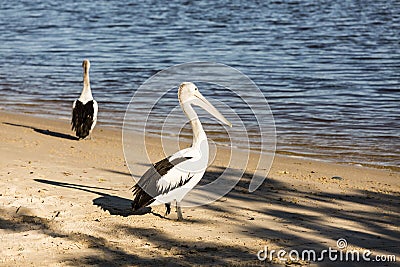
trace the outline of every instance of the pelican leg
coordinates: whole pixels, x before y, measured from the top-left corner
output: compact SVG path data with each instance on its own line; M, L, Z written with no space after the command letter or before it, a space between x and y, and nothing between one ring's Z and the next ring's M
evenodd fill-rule
M166 210L165 215L166 216L170 214L171 210L171 203L165 203Z
M178 218L178 221L182 221L183 219L181 208L179 203L177 200L176 205L176 210Z

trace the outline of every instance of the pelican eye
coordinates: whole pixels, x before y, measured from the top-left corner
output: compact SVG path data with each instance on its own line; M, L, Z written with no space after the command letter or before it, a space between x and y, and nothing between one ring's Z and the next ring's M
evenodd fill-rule
M196 91L199 89L196 87L195 90Z

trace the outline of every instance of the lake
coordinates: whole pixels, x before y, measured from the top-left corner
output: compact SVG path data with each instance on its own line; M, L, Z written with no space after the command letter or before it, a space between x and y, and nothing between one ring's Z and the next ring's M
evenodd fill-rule
M100 106L99 121L102 125L121 126L126 107L139 86L157 72L176 64L197 61L224 63L241 71L255 82L268 101L276 124L278 153L346 163L388 168L399 170L400 158L400 2L395 0L297 1L293 0L261 1L167 1L73 1L49 0L39 1L16 1L0 2L0 106L3 110L63 119L69 119L73 100L79 96L82 85L82 59L91 59L91 81L93 93ZM161 116L177 104L176 91L154 117ZM203 94L222 102L227 101L226 95L217 94L205 87ZM257 125L250 115L244 119L249 129ZM213 133L209 137L218 140L218 130L210 126L205 129ZM190 132L182 132L184 138L190 138ZM242 107L236 106L238 113Z

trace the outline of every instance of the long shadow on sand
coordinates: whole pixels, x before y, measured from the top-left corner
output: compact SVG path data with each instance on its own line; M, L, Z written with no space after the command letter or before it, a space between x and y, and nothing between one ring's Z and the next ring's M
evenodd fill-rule
M132 215L142 215L150 212L151 208L141 210L137 212L132 212L132 200L94 190L93 189L107 190L112 191L116 190L106 188L89 186L54 181L41 179L34 179L34 181L51 185L68 188L79 190L99 195L101 196L93 200L93 204L99 207L108 212L112 215L117 215L125 217Z
M89 253L77 253L74 251L63 251L61 256L59 256L58 261L60 265L77 266L172 266L232 266L231 261L240 258L242 260L246 259L256 263L253 255L241 247L233 246L227 246L208 241L185 241L178 237L168 235L162 230L152 227L144 227L132 225L116 224L106 230L116 234L116 237L121 234L129 236L133 240L142 240L145 242L151 242L152 246L143 253L143 248L140 246L133 250L126 249L123 244L119 243L117 239L109 240L98 234L78 232L67 232L48 219L32 215L22 215L16 214L14 209L4 209L0 206L0 229L6 229L6 234L23 233L31 233L33 228L37 232L53 238L57 238L79 244L84 243L86 247L91 249ZM157 249L162 247L162 251Z
M78 140L80 139L76 137L71 135L53 131L49 130L46 129L46 130L30 126L26 125L17 124L5 122L3 122L3 124L13 126L26 128L31 129L38 133L54 137L71 140Z
M268 178L256 192L249 194L247 190L252 174L245 173L239 183L227 196L227 201L205 206L203 208L223 214L229 218L228 224L238 221L242 227L234 231L251 239L257 238L265 240L265 244L272 243L279 247L287 249L313 249L321 251L329 246L335 246L337 238L345 238L352 245L377 251L384 251L389 254L398 254L400 235L398 228L400 219L399 196L396 191L389 194L376 192L366 189L354 189L345 193L333 193L328 190L313 191L297 187L276 179ZM66 234L54 228L43 219L39 225L45 234L75 241L84 238L94 250L93 254L83 257L71 255L69 260L72 265L125 266L140 264L166 265L173 262L180 266L203 265L229 266L233 262L244 262L257 266L267 264L267 262L260 263L254 253L263 246L252 248L242 245L224 246L217 242L200 240L184 241L178 236L167 234L162 227L129 225L116 223L108 230L128 235L137 240L141 240L167 252L167 254L159 254L154 258L142 258L133 251L129 251L96 235L80 234ZM89 192L100 195L92 202L114 215L128 216L133 215L130 209L131 200L100 192L110 190L106 188L94 187L39 179L35 179L37 182ZM0 228L6 228L10 231L28 231L30 225L37 225L36 218L19 222L6 218L0 221ZM216 168L215 171L207 171L205 180L214 180L224 170ZM360 266L357 262L324 264L324 266ZM179 258L168 253L178 247ZM324 238L326 242L314 240L316 235ZM345 208L352 204L358 204L356 209ZM356 223L358 228L348 228L347 226ZM278 222L275 228L270 227L273 221ZM172 224L168 227L180 227L180 223L176 225ZM293 228L293 226L300 226L302 231ZM247 216L247 212L253 217L250 221ZM376 207L376 209L368 209L363 207Z
M373 253L378 250L384 251L389 254L398 254L398 248L400 244L400 232L398 228L400 221L400 198L397 192L382 193L366 189L354 189L345 193L334 193L327 191L311 192L303 188L297 188L290 184L285 183L269 177L256 192L249 194L247 189L253 174L245 173L242 178L233 190L228 194L228 198L242 201L245 206L231 206L230 209L220 205L216 210L216 205L209 205L204 208L230 213L232 208L243 213L247 211L254 214L254 221L258 220L258 215L267 216L281 223L282 227L279 231L273 230L268 227L249 223L242 227L246 231L260 237L267 238L283 248L294 248L299 250L312 248L318 251L326 249L328 245L314 240L308 233L317 233L327 239L332 240L333 248L339 238L344 238L351 244L359 247L371 249ZM211 178L220 174L225 169L217 167L215 172L208 172ZM302 230L293 230L293 226L300 226ZM355 209L345 208L349 205L356 205ZM377 207L374 209L363 209L363 207ZM358 225L350 230L348 225Z

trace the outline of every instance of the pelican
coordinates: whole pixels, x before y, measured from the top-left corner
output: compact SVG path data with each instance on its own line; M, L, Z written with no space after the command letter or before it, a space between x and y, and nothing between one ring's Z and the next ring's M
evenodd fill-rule
M200 181L204 174L207 167L209 154L209 148L206 134L198 117L192 105L200 106L223 123L231 127L232 125L199 91L195 84L190 82L184 82L179 86L178 93L178 97L181 108L189 120L193 133L193 141L191 147L181 150L170 156L154 164L146 171L133 188L134 199L132 205L133 210L136 211L144 207L148 207L163 204L166 206L166 215L170 214L171 206L171 202L175 201L178 220L183 220L180 203L187 193Z
M72 125L72 130L76 132L76 136L80 139L84 139L90 135L97 122L98 104L93 98L91 91L89 75L90 64L89 60L85 59L82 64L83 70L83 89L79 98L73 102L73 106L72 119L71 123Z

